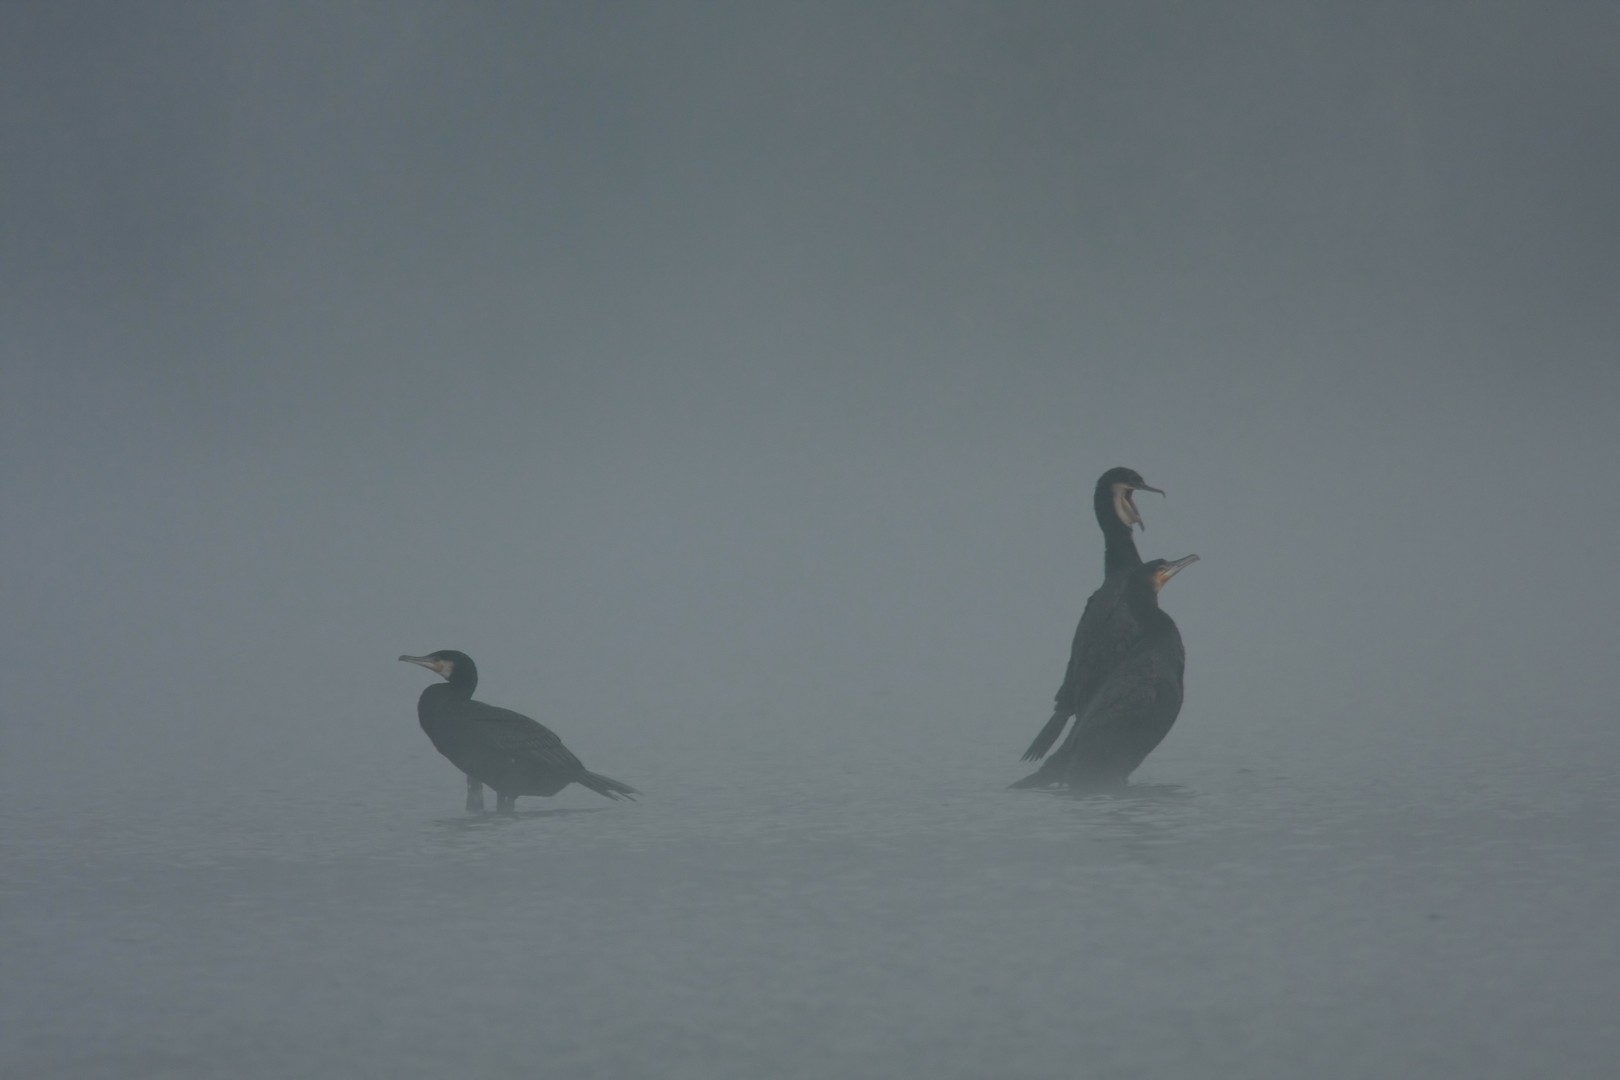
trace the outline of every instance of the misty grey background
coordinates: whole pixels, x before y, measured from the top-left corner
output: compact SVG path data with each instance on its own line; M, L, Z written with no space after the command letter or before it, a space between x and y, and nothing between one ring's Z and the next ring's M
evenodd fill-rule
M1620 10L1609 4L12 4L0 14L3 650L4 1000L8 1075L483 1075L520 1068L587 1076L1119 1076L1604 1076L1616 1053L1615 729L1620 341ZM1142 498L1144 556L1202 555L1163 595L1188 642L1187 706L1130 799L1077 801L1004 792L1061 676L1069 635L1102 564L1089 485L1122 463L1170 493ZM395 655L463 648L483 669L480 696L553 725L590 766L647 791L638 806L604 808L586 791L521 805L594 812L464 823L459 781L415 727L421 674Z

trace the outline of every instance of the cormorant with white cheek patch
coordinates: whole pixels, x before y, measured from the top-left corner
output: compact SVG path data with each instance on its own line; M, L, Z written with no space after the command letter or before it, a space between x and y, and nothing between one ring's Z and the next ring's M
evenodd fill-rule
M1053 714L1022 756L1025 761L1041 760L1061 735L1070 717L1080 714L1114 665L1124 656L1134 642L1137 629L1128 607L1123 602L1125 583L1131 572L1142 565L1131 530L1143 522L1134 502L1134 491L1142 490L1165 494L1150 485L1133 469L1115 467L1100 475L1094 489L1094 513L1105 540L1105 581L1088 599L1074 636L1065 678L1055 697Z

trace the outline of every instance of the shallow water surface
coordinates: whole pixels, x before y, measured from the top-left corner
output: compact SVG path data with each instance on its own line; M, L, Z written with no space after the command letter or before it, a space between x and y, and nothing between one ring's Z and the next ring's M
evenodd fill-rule
M1316 756L1257 768L1203 755L1197 738L1170 741L1122 795L1075 798L1002 789L1018 775L1016 737L945 739L903 755L880 743L865 757L835 743L798 745L789 762L658 748L658 763L596 753L591 764L648 790L639 804L612 804L574 788L555 800L523 799L517 817L462 816L460 779L405 733L374 779L301 774L290 759L243 766L239 781L152 773L78 800L46 780L47 746L5 764L4 979L7 1025L0 1074L22 1077L717 1077L1604 1076L1620 1057L1613 840L1620 813L1595 742L1501 747L1466 758L1347 772Z

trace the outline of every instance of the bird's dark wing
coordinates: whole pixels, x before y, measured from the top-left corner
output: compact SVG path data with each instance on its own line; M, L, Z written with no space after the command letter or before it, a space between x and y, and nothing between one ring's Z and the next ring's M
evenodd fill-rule
M1123 765L1131 769L1160 742L1175 720L1182 702L1182 656L1178 640L1143 644L1115 665L1079 716L1059 753L1070 770Z
M1088 599L1073 640L1070 659L1063 685L1055 697L1055 711L1065 711L1072 715L1081 713L1113 669L1128 652L1138 636L1136 622L1123 598L1125 575L1119 575L1108 580Z
M1149 714L1167 688L1167 681L1148 677L1114 679L1105 681L1078 720L1065 747L1082 748L1107 737L1134 718Z
M1084 707L1101 680L1129 647L1134 624L1122 600L1121 579L1109 578L1088 598L1073 638L1064 680L1055 696L1052 715L1025 751L1021 760L1034 761L1043 758L1062 734L1067 721ZM1116 634L1114 627L1117 622L1123 631ZM1118 648L1109 648L1110 642Z
M1086 630L1097 622L1097 613L1105 603L1099 600L1106 588L1106 584L1088 598L1071 643L1071 650L1063 682L1054 697L1055 711L1071 716L1074 712L1073 704L1075 688L1079 675L1079 659Z
M517 760L542 764L555 769L567 771L584 771L583 764L564 745L556 734L535 720L514 711L474 701L466 702L460 716L477 725L489 745Z

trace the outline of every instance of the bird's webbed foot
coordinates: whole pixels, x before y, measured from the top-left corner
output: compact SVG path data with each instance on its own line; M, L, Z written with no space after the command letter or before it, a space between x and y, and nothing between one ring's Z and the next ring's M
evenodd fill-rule
M485 809L484 791L482 783L469 777L467 781L466 808L467 813L483 813Z

